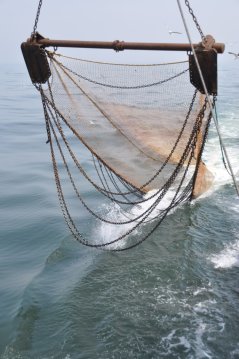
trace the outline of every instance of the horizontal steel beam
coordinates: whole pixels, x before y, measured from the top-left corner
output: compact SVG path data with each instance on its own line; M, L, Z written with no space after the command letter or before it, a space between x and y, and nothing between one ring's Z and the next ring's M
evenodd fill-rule
M36 43L45 47L62 47L77 48L108 49L112 49L116 51L131 50L152 50L175 51L191 51L191 46L187 43L152 43L130 42L119 41L117 40L112 42L98 41L88 41L66 40L56 40L44 38L36 39ZM226 46L222 43L214 43L211 48L215 49L218 53L223 53ZM193 44L194 48L202 47L201 43L197 44Z

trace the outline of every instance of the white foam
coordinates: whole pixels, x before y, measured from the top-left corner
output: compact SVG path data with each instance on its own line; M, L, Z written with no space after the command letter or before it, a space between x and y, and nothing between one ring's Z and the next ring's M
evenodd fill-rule
M239 240L238 240L234 243L232 243L225 247L220 253L213 255L210 259L212 263L213 263L215 268L224 268L239 267Z
M106 207L104 204L104 212L107 211L106 219L111 221L120 222L125 222L129 220L133 220L143 214L155 201L158 195L150 199L158 190L153 190L144 195L144 199L148 199L147 201L133 206L128 212L122 210L118 204L112 203ZM122 224L120 225L101 222L95 230L94 235L98 242L103 243L107 243L113 240L118 238L126 233L132 229L142 218L139 219L131 223ZM159 212L167 208L171 202L175 193L173 190L169 190L165 196L149 215L146 220L145 224L147 224L149 220L153 220L154 218L158 216ZM124 246L126 237L124 239L119 241L114 244L112 244L113 248L120 247ZM133 234L139 234L144 223L141 223L134 231L133 229ZM170 213L174 210L172 209Z
M172 349L179 347L183 347L185 351L185 352L189 352L189 351L191 348L191 346L188 340L185 336L177 336L176 330L172 330L167 336L161 338L161 342L165 345L163 346L167 346L168 350L168 354L172 353Z
M226 184L232 183L232 179L225 168L222 159L221 151L217 134L216 133L215 126L212 126L212 131L214 134L207 142L204 153L204 160L208 168L214 176L214 182L211 188L196 200L196 201L209 196L215 191ZM107 208L107 214L106 218L109 220L121 222L138 217L150 207L155 199L155 197L141 204L133 206L129 211L125 212L116 204L110 204ZM94 236L97 242L103 243L107 243L123 235L135 226L136 222L122 225L115 225L101 222L95 230ZM223 114L224 118L224 122L221 128L222 137L233 138L235 139L238 135L238 128L230 126L230 125L235 117L234 113ZM228 156L237 180L239 181L239 173L238 150L234 140L234 145L228 146L227 147ZM146 222L156 217L159 211L167 208L171 201L175 192L171 189L159 204L152 212L149 216ZM238 260L233 250L229 256L231 259L231 265L234 265ZM125 238L112 245L115 247L124 246L125 242ZM150 198L157 190L153 190L145 195L145 199ZM133 231L133 234L139 234L141 230L142 224L137 229ZM216 257L211 261L217 261ZM220 266L215 262L215 266ZM220 256L220 261L223 261Z
M206 293L210 290L209 289L205 287L203 287L196 289L193 293L194 297L195 296Z
M204 159L209 170L213 173L214 177L214 190L216 190L220 187L228 183L232 182L231 174L230 176L223 163L220 145L217 132L214 125L212 123L211 132L215 134L210 138L208 140L205 147L204 155ZM219 124L220 132L223 140L232 169L237 181L239 182L239 169L238 154L239 146L235 146L235 139L237 139L239 135L239 130L238 126L235 126L236 115L230 112L223 115L219 114L219 119L223 116L224 120L223 125ZM231 145L228 145L230 139L234 140ZM227 140L227 146L225 144L225 140Z
M205 346L203 342L203 337L205 333L207 330L207 326L203 322L199 322L196 331L196 355L195 357L199 359L201 359L212 358L211 354L207 353Z
M197 303L194 307L195 312L199 314L207 314L209 312L209 308L214 305L218 303L214 300L207 300L202 302Z

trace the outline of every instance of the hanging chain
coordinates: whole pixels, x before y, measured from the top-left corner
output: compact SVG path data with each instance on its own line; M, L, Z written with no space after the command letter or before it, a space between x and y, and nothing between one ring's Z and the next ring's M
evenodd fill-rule
M190 106L183 125L181 130L175 143L170 153L165 161L162 165L152 177L144 184L138 189L132 189L128 192L123 192L119 193L111 191L101 188L88 177L76 159L70 148L70 146L67 141L65 137L61 128L56 124L64 142L73 160L80 171L89 182L100 192L105 195L109 198L113 195L121 195L133 194L137 191L149 185L162 171L166 165L169 161L174 152L183 133L192 110L193 105L195 101L197 90L195 90ZM71 128L65 118L58 111L54 103L53 96L51 92L51 86L49 86L49 90L51 95L51 99L50 105L53 109L56 114L61 117L61 118L68 127ZM162 188L155 193L146 199L147 198L141 198L140 200L131 202L132 205L143 203L155 198L162 189ZM121 204L128 204L128 201L126 202L118 200L114 201ZM89 147L88 149L95 155ZM109 168L111 172L115 172L110 168ZM83 143L82 139L80 139Z
M61 68L67 71L77 77L81 79L97 85L109 88L116 89L131 90L144 88L156 86L161 85L172 80L173 80L189 71L188 67L184 70L165 79L157 81L152 83L139 85L133 86L123 86L106 83L99 82L95 80L86 77L72 70L59 61L58 61L54 58L53 57L53 61ZM49 51L48 54L49 56Z
M41 87L39 89L41 93L44 112L46 121L46 125L48 137L51 148L52 159L58 195L64 218L73 236L80 242L86 246L108 250L119 251L130 249L138 245L144 241L155 231L171 209L184 200L188 191L178 197L183 182L184 182L187 171L193 157L194 151L196 144L197 134L199 130L205 110L204 107L198 114L195 124L184 152L175 170L163 187L158 193L158 196L145 212L139 218L139 222L134 225L123 234L117 238L105 243L96 244L88 242L79 231L76 226L74 220L71 216L65 200L56 162L51 135L51 121L47 110L48 106L48 102ZM189 158L187 162L186 169L174 196L174 197L169 206L158 215L158 220L155 226L148 233L135 243L127 247L119 248L110 248L107 246L118 242L134 232L140 225L146 222L150 215L164 197L167 192L174 182L189 155ZM132 221L128 221L129 224Z
M43 0L39 0L38 8L36 16L34 25L32 34L32 38L35 38L36 36L36 34L37 26L40 14L42 3Z
M208 117L203 137L201 143L198 145L202 145L200 147L199 153L197 155L196 164L192 181L192 187L191 191L190 200L194 199L193 198L193 194L195 187L196 182L201 161L202 155L204 148L207 136L211 118L211 112ZM199 124L197 130L197 132L195 138L194 151L196 148L196 144L200 142L199 141L198 137L200 132L201 132L202 122L205 117L205 112L207 108L208 102L207 98L205 98L205 100L199 115Z
M202 30L194 13L192 9L188 0L185 0L185 3L188 8L189 12L190 13L197 28L200 34L202 40L206 39L205 38L205 37Z

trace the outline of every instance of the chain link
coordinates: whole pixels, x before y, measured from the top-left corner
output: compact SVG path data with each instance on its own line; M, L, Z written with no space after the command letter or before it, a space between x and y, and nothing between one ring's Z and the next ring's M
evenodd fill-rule
M50 146L54 175L61 209L65 220L73 236L84 245L101 249L115 251L122 251L133 248L147 239L159 226L168 213L176 206L187 199L192 195L207 135L212 115L211 111L208 115L203 137L200 144L200 150L198 154L194 173L184 189L182 187L187 176L189 167L193 159L198 141L198 136L201 130L203 121L208 103L206 98L202 107L198 113L187 143L179 161L168 179L156 193L150 197L136 202L130 202L125 195L137 193L154 180L168 163L178 144L184 131L195 101L197 90L195 91L184 122L180 132L173 147L167 158L162 165L151 179L139 189L134 188L128 192L121 192L112 174L112 173L119 179L124 180L120 177L118 178L116 173L105 165L102 159L95 154L92 149L87 147L98 162L99 171L98 176L101 180L102 188L89 179L72 152L63 132L60 121L64 121L67 126L69 126L64 117L59 113L55 104L50 84L48 83L48 87L50 94L50 100L45 94L40 84L37 88L41 95L46 124L47 135ZM63 163L75 192L81 203L88 212L102 222L113 224L134 224L125 233L110 241L98 244L93 244L86 240L79 231L69 211L64 195L57 163L54 151L54 139L62 158ZM144 202L154 198L153 203L142 213L135 218L120 222L108 220L100 216L87 206L76 187L68 166L55 130L58 130L73 160L80 171L98 191L105 195L111 200L117 203L128 204L135 204ZM149 230L147 234L136 240L131 244L122 248L111 248L109 246L120 241L130 235L142 224L153 219L149 217L167 193L175 184L176 179L178 179L174 196L169 205L165 209L160 211L154 219L158 218L157 223ZM136 89L159 85L176 78L188 71L187 69L166 79L157 82L135 86L118 86L111 84L101 83L76 73L65 66L61 63L53 59L58 65L68 71L82 79L97 85L119 89ZM184 1L203 40L205 37L190 5L188 0ZM32 33L32 38L35 39L37 35L37 26L43 0L40 0ZM121 195L128 203L117 201L114 196ZM108 178L118 192L112 192L108 183ZM216 97L214 95L213 102L213 108L215 105Z
M134 86L122 86L104 83L88 78L78 73L77 73L61 63L60 61L57 61L54 57L53 60L57 65L74 75L81 79L97 85L109 88L118 89L129 90L138 89L156 86L163 84L172 80L184 74L190 70L187 68L184 70L172 76L162 80L155 82L147 84L138 85Z
M188 0L185 0L185 3L188 8L189 12L190 13L197 28L200 34L202 40L206 39L205 38L205 37L202 30L194 13L192 9Z
M156 179L170 160L181 138L185 128L193 107L196 98L197 90L195 90L193 97L190 104L189 109L184 122L181 130L171 151L166 159L161 166L151 178L139 188L137 190L131 183L130 185L134 188L130 190L131 191L118 193L106 190L106 188L101 188L90 179L82 168L71 150L70 146L65 137L61 127L57 126L60 124L56 124L64 142L73 160L80 171L89 182L100 192L108 197L109 199L112 198L112 195L125 195L134 194L139 191L148 186L152 181ZM53 95L51 91L51 86L49 86L49 90L51 97L51 102L50 104L57 116L60 116L61 118L68 127L72 129L69 125L65 118L58 111L54 103ZM140 204L152 199L156 197L156 195L163 189L161 188L157 192L146 199L142 198L137 201L131 202L132 205ZM128 204L128 201L126 202L114 199L114 201L120 204ZM118 177L116 173L110 168L108 169ZM95 155L91 148L88 148L93 155ZM83 143L85 142L81 139L80 139ZM102 161L102 165L105 165ZM97 157L98 161L100 159Z
M144 241L155 231L171 209L175 207L179 203L186 199L190 189L192 181L189 182L189 184L183 192L179 195L180 190L186 176L189 166L194 155L194 151L196 146L198 133L200 130L206 107L206 103L204 104L197 117L190 137L183 154L176 168L168 180L158 193L158 197L154 201L152 205L145 211L143 215L137 218L142 218L133 227L117 238L106 243L96 244L89 243L82 235L77 228L72 217L71 216L64 198L64 194L62 189L52 142L51 133L51 121L47 109L47 99L44 94L42 88L40 88L45 116L47 132L50 145L56 184L59 200L63 215L68 227L75 239L84 245L91 247L114 251L121 251L133 248ZM184 165L186 160L187 162L186 168L178 186L177 190L169 206L159 214L157 223L150 231L136 242L127 247L119 248L109 248L108 246L114 243L116 243L125 238L138 228L140 224L143 224L172 186L174 182Z
M38 8L36 16L34 25L32 35L33 38L37 37L36 36L36 32L39 19L41 9L42 3L43 0L40 0L38 6Z
M99 248L103 248L106 250L120 251L132 248L141 243L148 238L159 225L168 213L176 204L175 202L178 195L183 182L186 175L187 170L191 161L193 157L194 149L196 145L197 134L200 129L202 120L204 114L204 110L199 113L192 132L184 152L175 170L160 192L161 192L154 202L145 212L142 217L140 216L142 219L128 231L119 237L109 242L100 244L91 244L86 240L83 237L76 227L67 207L61 185L58 171L51 138L50 131L50 119L47 110L46 99L41 90L47 127L48 137L50 141L52 157L53 166L55 177L58 195L63 215L68 226L71 232L75 238L83 244L92 247ZM171 187L189 155L190 155L186 168L185 172L180 182L180 185L177 190L173 200L167 209L162 212L158 222L150 232L145 236L131 246L118 249L110 249L106 247L121 240L132 233L139 225L145 222L148 217L156 207Z
M200 165L203 152L208 134L209 129L211 121L212 115L211 110L208 116L204 132L203 138L202 138L200 150L197 156L197 160L193 178L192 186L192 190L190 198L191 201L193 198L193 194L196 181ZM204 117L205 117L205 113L208 103L207 97L206 99L205 97L205 101L200 114L201 122L201 124ZM212 105L213 109L215 107L216 95L214 95Z
M40 85L39 88L41 94L46 123L48 139L50 145L53 168L60 205L64 218L69 229L75 239L84 245L91 247L114 251L122 251L133 248L147 239L159 226L170 211L180 203L190 198L190 192L192 192L198 166L197 165L194 173L184 189L182 187L185 182L189 167L193 158L198 140L198 135L200 131L207 106L207 100L203 105L198 114L183 153L178 163L168 179L156 193L157 194L150 197L155 199L144 212L135 218L126 220L121 222L111 221L103 218L97 214L86 205L76 187L62 151L61 151L55 130L53 128L54 123L61 135L64 142L65 140L60 122L61 119L67 126L68 124L58 111L54 101L53 94L48 80L48 87L50 94L50 99L45 95L43 90ZM97 244L88 242L84 237L77 227L75 221L71 215L64 195L53 146L54 139L59 150L65 167L77 196L86 210L100 221L113 224L127 224L132 223L131 228L126 230L123 234L107 242ZM118 243L130 235L133 235L139 226L157 218L157 222L147 233L138 238L134 238L132 242L127 245L120 248L112 248L111 245ZM161 172L164 167L168 162L170 157L174 151L181 137L190 115L196 98L197 90L195 90L194 94L183 125L176 142L169 156L157 173ZM155 210L172 186L175 186L175 194L169 204L165 209L160 211L152 218L153 211ZM102 178L105 185L103 191L108 194L109 200L113 192L110 193L110 188L108 187L107 178ZM203 142L199 156L200 158L204 145L208 127L207 122ZM96 155L97 161L104 166L104 162ZM70 147L67 141L66 144L68 151ZM105 169L111 171L107 166ZM176 179L179 180L175 185Z

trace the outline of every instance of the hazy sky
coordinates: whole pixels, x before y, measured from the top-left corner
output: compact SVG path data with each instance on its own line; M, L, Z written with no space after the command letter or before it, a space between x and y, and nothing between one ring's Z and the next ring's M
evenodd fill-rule
M38 30L43 36L58 39L99 40L113 41L117 39L127 41L171 42L188 42L178 8L176 0L71 0L44 0L38 25ZM23 62L19 44L28 38L32 31L39 0L0 0L0 36L1 50L0 63L7 63ZM191 0L191 5L205 34L211 34L219 42L224 42L226 46L225 54L221 55L222 61L232 60L227 51L239 52L238 34L239 26L238 18L239 12L239 0ZM92 49L88 57L109 59L113 58L119 61L128 57L143 58L151 59L160 55L151 52L146 55L141 52L133 55L131 51L116 54L111 49L100 52ZM193 41L199 43L200 37L188 13L183 0L181 0ZM76 55L86 57L86 50L74 50ZM183 35L169 35L169 30L182 31ZM171 59L180 54L170 54ZM66 52L63 48L59 52Z

